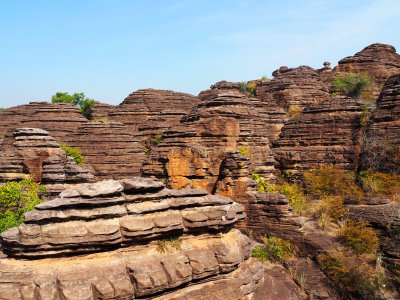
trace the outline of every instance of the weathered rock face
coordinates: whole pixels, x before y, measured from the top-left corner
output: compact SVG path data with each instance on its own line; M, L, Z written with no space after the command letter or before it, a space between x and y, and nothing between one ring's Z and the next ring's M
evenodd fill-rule
M104 103L98 101L94 101L94 105L91 107L90 108L89 120L104 119L108 118L109 113L110 113L114 110L116 106Z
M365 47L362 51L358 52L353 56L346 57L339 61L337 66L333 69L333 72L352 73L364 73L369 75L378 85L382 85L391 76L400 73L400 55L396 53L396 49L390 45L376 43Z
M354 99L343 97L335 97L311 106L305 109L302 114L288 122L282 129L280 137L274 144L273 150L275 158L278 162L277 168L290 171L293 176L301 176L302 173L312 168L317 168L322 165L328 164L332 164L342 169L352 170L356 170L358 166L359 155L361 150L361 127L360 118L362 114L362 103Z
M250 165L250 172L256 172L267 178L273 178L274 164L272 154L269 148L268 134L265 127L268 117L260 113L252 101L238 91L218 91L217 95L210 100L203 101L189 114L182 119L180 124L171 128L164 133L162 142L152 150L143 168L143 174L165 179L171 187L179 189L188 188L201 188L211 192L216 189L215 185L221 172L221 163L226 159L230 152L240 150L249 157Z
M142 147L135 137L129 133L125 125L121 123L112 121L94 121L88 122L76 129L76 131L64 137L66 144L70 146L79 148L86 160L86 164L91 172L98 178L106 179L107 178L121 178L125 176L139 176L142 163L146 157Z
M0 260L0 293L3 299L29 298L34 299L52 298L79 299L123 299L145 297L164 299L214 299L223 293L231 299L250 299L257 283L263 276L263 268L260 262L250 258L251 243L249 239L231 226L243 217L243 207L222 196L212 196L201 190L176 191L167 189L159 182L142 178L134 178L117 181L111 180L91 184L79 185L60 194L59 198L41 204L26 215L26 221L18 227L7 230L1 234L2 249L7 256ZM34 261L30 257L42 257ZM50 258L55 255L64 257Z
M73 158L66 156L65 151L61 149L58 143L47 131L36 128L18 128L13 133L13 138L8 138L4 141L0 156L0 181L19 180L27 176L32 175L33 179L46 184L62 182L70 183L75 182L85 182L92 179L93 175L89 173L88 169L75 163Z
M169 127L178 123L181 118L186 114L199 102L198 98L192 95L178 92L162 90L146 89L139 90L131 94L108 115L109 119L120 122L126 125L127 129L130 133L138 136L141 142L147 146L153 145L155 136L162 134Z
M304 108L311 104L317 103L321 101L325 100L329 97L328 88L325 83L321 81L320 75L312 68L307 66L301 66L297 68L292 68L282 67L273 73L274 77L276 77L271 80L257 82L256 96L263 101L273 104L277 104L287 110L292 106L296 106L300 108Z
M366 131L366 135L364 140L362 157L361 162L364 169L372 168L380 171L400 173L400 74L391 77L387 80L377 101L377 109L373 116L373 122Z
M58 142L62 142L67 145L79 148L86 160L85 164L93 175L98 178L121 178L125 176L139 176L141 165L145 158L143 148L135 137L129 133L125 125L114 121L90 121L83 117L77 108L67 103L60 103L36 102L28 105L24 105L11 108L0 111L0 122L2 126L0 130L0 148L2 152L7 152L6 156L10 158L7 162L3 162L0 166L0 168L13 170L7 173L13 173L20 172L21 168L18 166L15 156L14 138L13 133L16 128L24 126L31 126L48 131ZM32 142L30 146L35 147Z

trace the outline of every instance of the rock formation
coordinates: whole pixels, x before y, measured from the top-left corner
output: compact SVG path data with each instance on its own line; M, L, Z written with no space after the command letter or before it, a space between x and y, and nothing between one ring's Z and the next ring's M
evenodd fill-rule
M161 134L168 128L173 125L178 124L180 119L186 114L199 102L198 98L189 94L163 90L143 89L135 92L130 95L108 115L109 119L120 122L126 125L128 132L138 137L142 144L148 147L154 145L154 140L156 136Z
M90 121L83 117L76 107L66 103L33 102L29 104L7 109L0 111L0 128L0 147L1 151L6 151L8 157L15 157L12 153L15 149L13 146L14 140L13 132L17 128L27 126L47 130L54 139L58 142L62 142L67 145L79 148L86 160L85 164L94 176L100 178L121 178L125 176L139 176L141 165L145 158L143 148L135 137L129 133L125 125L121 123L109 121ZM0 165L4 169L4 173L8 167L15 170L10 173L20 170L19 167L13 167L12 158L8 163Z
M72 157L66 156L65 151L61 149L59 143L45 130L34 128L18 128L13 133L13 137L5 140L1 149L0 160L0 181L19 180L27 176L31 175L34 180L42 182L46 184L84 182L93 178L86 167L77 165Z
M317 168L323 165L332 164L340 168L350 170L356 170L358 166L358 161L361 148L361 127L360 118L362 114L363 103L357 100L345 97L335 97L310 106L304 110L302 114L295 118L290 120L282 129L280 137L274 144L273 150L275 158L278 162L277 169L290 171L292 175L296 177L312 168Z
M268 103L278 105L287 110L291 107L295 107L304 108L311 104L317 103L326 99L329 97L328 88L321 80L320 76L313 68L306 66L301 66L297 68L292 68L282 67L273 73L274 78L271 80L257 82L256 97Z
M149 179L134 178L117 181L113 180L80 185L62 192L58 198L39 205L26 215L24 224L1 233L2 249L5 255L0 260L0 292L2 299L100 299L154 298L159 299L216 299L222 295L231 299L249 299L263 276L263 269L260 262L249 257L252 241L231 226L243 217L243 208L226 197L208 195L205 191L197 190L177 191L166 189L163 184Z
M269 146L268 135L265 125L268 119L268 115L261 114L251 100L238 91L230 91L218 90L217 94L210 99L199 103L195 109L181 120L180 124L171 128L163 134L163 141L150 152L148 159L144 165L143 172L146 176L154 176L161 179L166 179L171 187L179 189L186 188L201 188L211 192L215 189L215 185L221 172L221 164L231 151L240 151L250 159L250 172L256 172L267 178L273 178L274 162Z
M104 103L98 101L94 101L94 105L90 107L89 121L90 120L103 119L107 119L109 114L110 113L114 110L116 106Z
M372 168L379 171L400 173L400 74L391 77L387 80L377 101L377 109L373 116L373 122L369 124L364 140L362 158L361 160L363 169Z

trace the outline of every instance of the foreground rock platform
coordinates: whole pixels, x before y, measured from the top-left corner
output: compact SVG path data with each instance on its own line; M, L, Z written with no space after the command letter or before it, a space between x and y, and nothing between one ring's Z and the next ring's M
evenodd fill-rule
M25 222L18 227L9 229L1 234L0 285L0 299L154 299L215 299L221 295L229 295L229 299L251 299L257 284L263 277L263 268L260 262L250 258L252 243L249 238L233 228L233 224L244 218L243 207L226 197L209 195L203 190L172 190L165 188L163 183L145 178L130 178L118 181L112 180L76 185L62 192L56 199L42 203L26 215Z

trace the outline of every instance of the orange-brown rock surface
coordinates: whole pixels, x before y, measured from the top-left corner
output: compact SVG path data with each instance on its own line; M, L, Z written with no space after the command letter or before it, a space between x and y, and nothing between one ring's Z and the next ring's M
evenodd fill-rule
M210 192L214 191L221 169L221 164L231 151L240 151L250 159L250 172L256 172L267 178L273 178L274 162L269 146L268 135L265 125L268 121L268 116L260 112L250 99L238 91L230 91L219 90L210 100L203 101L181 120L180 124L172 127L164 133L162 142L150 152L148 159L143 168L143 174L165 179L171 187L180 189L185 188L203 188Z
M306 66L301 66L296 68L292 68L282 67L273 73L274 77L272 80L262 80L257 83L256 96L263 101L273 104L276 104L288 110L292 106L303 108L311 104L317 103L326 99L329 98L328 87L325 83L321 81L320 75L313 68Z
M360 118L362 114L362 109L363 103L357 100L345 97L335 97L310 106L304 110L302 114L290 120L282 129L280 137L275 143L273 148L274 156L278 163L276 167L282 170L290 171L293 176L298 176L309 169L318 167L327 164L332 164L340 168L350 170L356 170L358 166L359 155L361 151L361 127Z
M161 134L168 128L173 125L178 124L180 119L186 114L199 102L198 98L192 95L173 91L149 89L144 89L133 92L108 115L109 119L120 122L126 125L128 132L137 136L141 142L147 146L154 146L154 140L156 136Z
M78 185L60 194L59 198L41 204L27 214L24 224L1 233L1 245L5 254L0 259L0 294L2 299L128 299L139 298L180 299L215 299L223 294L230 299L251 299L257 284L263 277L263 265L253 258L249 258L252 244L248 237L231 227L234 223L243 218L243 208L226 197L209 195L205 191L197 190L177 191L166 189L162 183L142 178L131 178L118 181L111 180L89 184Z

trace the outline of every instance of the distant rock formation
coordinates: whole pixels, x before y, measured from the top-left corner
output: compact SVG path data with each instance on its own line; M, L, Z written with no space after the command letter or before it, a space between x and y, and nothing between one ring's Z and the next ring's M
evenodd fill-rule
M274 156L278 163L276 167L281 170L285 170L290 172L292 176L296 177L300 176L306 171L327 164L332 164L341 169L356 170L358 166L359 155L361 151L361 125L360 120L363 108L363 103L357 100L345 97L335 97L310 106L303 111L302 114L286 123L282 130L280 137L274 144L273 150Z
M229 156L232 151L240 151L249 159L250 165L249 170L260 174L266 178L274 179L274 162L269 145L267 124L270 117L253 104L258 100L248 98L237 90L216 90L214 96L202 102L181 120L180 124L172 127L164 133L162 142L150 152L149 156L143 167L143 175L167 180L171 187L179 189L186 188L202 188L209 192L213 191L220 175L222 162Z
M72 157L66 156L65 151L61 149L59 144L47 131L36 128L18 128L13 132L13 136L6 139L3 144L4 148L0 148L0 181L17 180L23 179L27 176L32 176L34 180L47 184L85 182L94 178L85 166L77 165Z
M131 94L120 104L115 107L108 115L110 120L121 122L126 125L128 132L138 137L138 140L144 145L148 147L154 145L156 136L161 134L170 127L179 123L180 119L189 112L199 102L198 98L192 95L173 91L149 89L142 89Z
M77 186L61 193L59 198L41 204L26 215L24 224L1 233L2 250L6 253L0 260L0 292L2 299L30 298L35 299L100 299L121 299L147 297L158 299L215 299L222 296L232 299L241 299L252 296L257 284L264 277L262 264L250 256L252 242L231 225L243 218L243 207L222 196L212 196L201 190L177 191L166 189L162 183L142 178L133 178L117 181L111 180Z
M379 171L400 173L400 74L391 77L387 80L377 101L377 110L373 114L372 122L369 125L364 139L362 156L361 160L363 169L373 168Z
M103 119L107 119L109 114L110 113L114 110L116 106L104 103L98 101L94 101L94 105L90 107L89 120Z
M325 83L321 81L320 75L313 68L306 66L299 66L301 67L294 68L282 67L273 73L274 78L272 80L260 81L257 83L256 94L257 98L268 103L278 105L286 110L293 106L304 108L312 104L320 102L327 99L329 97L328 88Z

